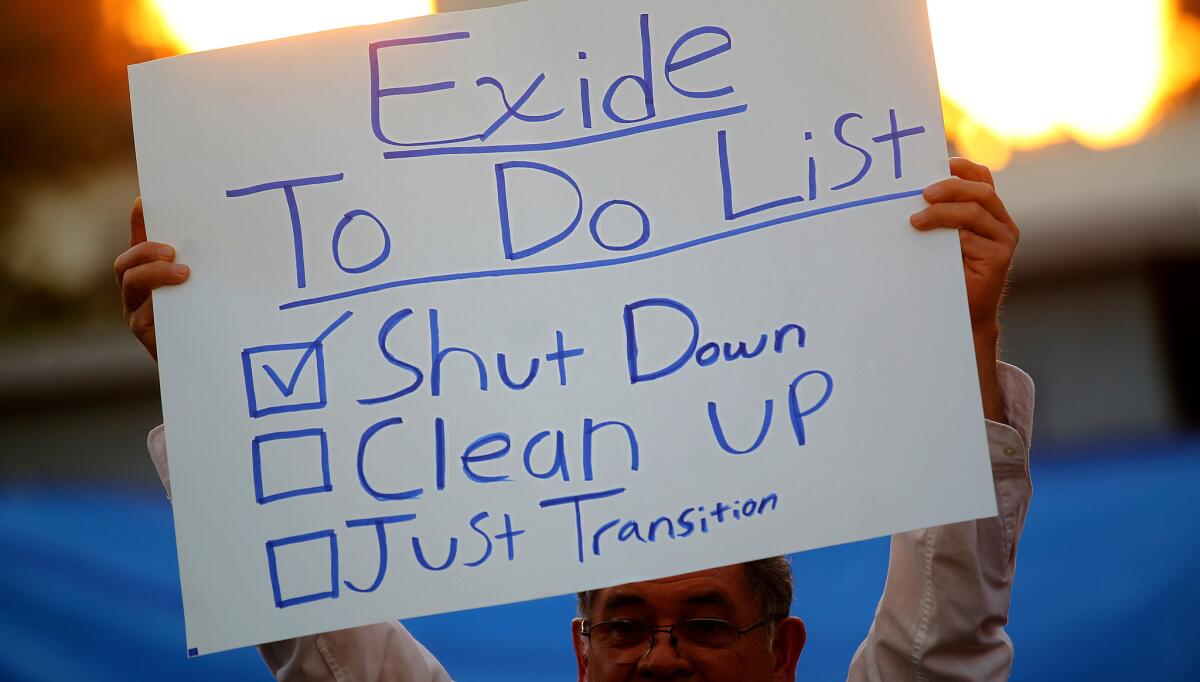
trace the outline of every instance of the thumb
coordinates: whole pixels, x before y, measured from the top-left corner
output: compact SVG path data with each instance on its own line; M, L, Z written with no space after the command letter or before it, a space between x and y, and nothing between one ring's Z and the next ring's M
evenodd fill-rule
M131 247L143 242L147 241L147 236L141 198L139 195L135 200L130 220L130 245Z

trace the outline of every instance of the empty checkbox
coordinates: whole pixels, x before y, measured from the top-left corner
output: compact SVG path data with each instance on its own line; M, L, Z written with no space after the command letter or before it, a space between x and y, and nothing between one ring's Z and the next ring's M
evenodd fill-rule
M339 590L337 538L333 529L272 540L266 543L268 566L276 608L282 608L324 599L337 599Z
M253 475L256 500L260 505L293 497L324 493L332 490L329 469L329 452L327 435L323 429L315 428L302 430L271 433L254 437L252 444Z

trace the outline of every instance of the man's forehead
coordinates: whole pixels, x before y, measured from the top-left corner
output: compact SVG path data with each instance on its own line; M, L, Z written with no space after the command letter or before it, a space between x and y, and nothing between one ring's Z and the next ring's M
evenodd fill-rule
M614 601L628 602L635 600L649 600L657 596L682 600L692 596L705 596L711 600L722 598L734 604L744 601L748 595L744 569L741 564L614 586L594 591L592 601L594 607L601 608Z

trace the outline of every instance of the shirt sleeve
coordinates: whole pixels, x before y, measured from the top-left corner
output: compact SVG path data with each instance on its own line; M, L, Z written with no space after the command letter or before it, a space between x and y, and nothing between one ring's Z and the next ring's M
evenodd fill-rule
M149 432L147 439L147 447L153 464L165 490L167 498L171 500L171 491L164 430L164 425L159 425Z
M426 649L398 622L387 622L260 645L259 652L277 680L284 682L333 681L342 682L451 682L449 675L431 653Z
M257 648L274 676L282 682L308 682L325 681L348 682L370 682L386 680L390 682L451 682L450 676L432 654L424 647L398 622L388 622L263 644ZM161 424L148 434L147 445L151 458L169 499L171 494L166 445L163 428Z
M1014 649L1004 627L1007 623L1017 550L1032 491L1028 463L1035 389L1029 376L1013 366L1001 363L999 373L1009 425L988 421L987 434L999 516L898 534L891 537L889 568L884 590L871 628L852 659L848 682L877 682L907 680L926 682L998 682L1009 679Z

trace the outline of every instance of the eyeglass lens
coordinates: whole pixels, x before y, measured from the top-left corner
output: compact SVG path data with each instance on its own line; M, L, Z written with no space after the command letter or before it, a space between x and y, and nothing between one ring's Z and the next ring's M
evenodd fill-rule
M684 644L707 648L722 648L730 646L738 640L740 633L736 625L727 621L716 619L691 619L660 628L653 628L647 624L635 621L613 621L597 624L590 629L590 636L594 645L615 650L636 649L647 645L654 631L668 631L675 640Z

